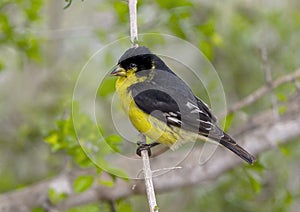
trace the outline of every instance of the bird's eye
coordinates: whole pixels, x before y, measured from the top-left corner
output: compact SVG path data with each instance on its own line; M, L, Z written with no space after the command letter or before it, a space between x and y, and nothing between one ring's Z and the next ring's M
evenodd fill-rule
M132 69L138 66L134 63L130 63L129 66L130 69Z

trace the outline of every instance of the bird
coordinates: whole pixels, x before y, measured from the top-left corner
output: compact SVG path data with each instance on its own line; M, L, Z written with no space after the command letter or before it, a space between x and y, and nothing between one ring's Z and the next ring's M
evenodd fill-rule
M196 96L185 82L171 70L163 60L144 46L129 48L120 58L110 75L118 77L115 85L118 96L125 111L134 127L142 134L150 138L154 143L148 143L140 144L136 152L139 156L143 150L148 150L149 156L151 153L150 148L159 144L163 144L172 149L176 149L181 145L187 142L192 142L200 140L213 142L230 150L249 164L253 164L256 160L254 156L249 153L243 148L229 135L219 127L216 117L206 103Z

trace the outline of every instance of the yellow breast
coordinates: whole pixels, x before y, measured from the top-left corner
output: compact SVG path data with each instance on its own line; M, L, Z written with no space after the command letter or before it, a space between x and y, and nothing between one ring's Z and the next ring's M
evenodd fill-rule
M173 128L171 128L165 123L152 116L149 115L137 107L131 93L127 90L132 84L140 82L145 80L145 77L137 77L132 73L128 73L126 77L119 77L116 83L116 90L121 101L124 109L131 121L134 126L138 131L147 136L154 141L165 144L171 147L178 139L178 133L175 133Z

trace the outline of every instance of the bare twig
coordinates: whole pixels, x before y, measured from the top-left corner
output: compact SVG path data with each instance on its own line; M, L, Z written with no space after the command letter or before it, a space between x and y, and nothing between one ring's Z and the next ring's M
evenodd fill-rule
M143 150L142 152L141 150L141 156L143 164L143 171L145 184L148 201L150 212L156 212L158 211L158 207L156 201L156 200L153 183L152 178L152 171L150 165L149 157L148 152L147 150ZM144 143L145 145L146 141L146 137L144 135L140 134L140 139L139 143L141 144Z
M265 79L268 86L272 81L272 76L271 69L270 65L268 61L268 55L267 50L263 45L261 48L260 46L260 51L263 64L263 68L265 75ZM278 109L277 99L273 92L270 92L272 105L273 110L273 114L276 120L277 119L279 118L279 114Z
M141 153L142 158L143 162L143 168L145 183L148 200L149 205L150 209L150 212L158 211L154 189L153 183L152 180L152 173L149 161L148 151L147 150L143 150Z
M143 163L143 170L146 189L150 212L158 211L154 189L152 178L152 173L150 165L149 157L148 152L147 150L142 150L141 155ZM128 5L129 9L130 21L130 36L131 42L133 47L138 47L138 42L137 44L138 39L137 20L137 0L129 0ZM140 143L146 143L146 138L142 134L140 139L141 139Z
M129 8L130 24L130 39L133 47L137 47L138 45L137 41L138 41L137 21L137 0L129 0L128 4Z
M269 92L273 89L274 89L285 83L292 82L296 80L296 79L300 77L300 69L297 69L296 71L292 73L279 78L276 80L272 81L266 85L263 86L258 89L246 97L229 108L228 113L229 114L240 109L253 103ZM224 113L223 116L225 115Z

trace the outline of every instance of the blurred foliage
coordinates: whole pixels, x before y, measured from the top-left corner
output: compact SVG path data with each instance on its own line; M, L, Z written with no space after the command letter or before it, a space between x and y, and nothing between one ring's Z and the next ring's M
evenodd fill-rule
M112 153L121 151L121 137L108 131L114 126L107 121L104 127L94 123L86 113L75 108L76 127L70 105L75 84L80 71L94 52L108 43L128 35L129 31L127 2L116 0L89 1L1 0L0 5L0 130L1 137L0 162L0 193L24 187L41 179L58 174L64 167L65 157L71 158L71 164L80 168L94 168L99 172L103 171L86 156L93 151L99 134L107 135L99 151L96 159L100 161L101 167L124 176L121 170L114 169L104 158ZM231 0L225 3L216 1L169 0L163 1L140 0L138 4L138 15L139 33L146 33L150 32L171 34L188 41L201 50L215 67L222 81L229 105L239 100L261 86L265 83L263 63L259 48L266 48L273 79L299 69L300 21L300 5L297 0L281 1L258 1L248 2ZM300 196L299 165L299 139L261 155L255 166L244 166L236 168L213 182L158 195L158 204L162 211L197 211L201 210L220 211L297 211ZM249 117L271 107L270 96L266 96L257 102L229 116L224 124L226 131L248 122ZM114 202L116 211L144 211L147 206L145 195ZM83 175L73 181L73 189L78 192L83 192L95 183L110 187L114 186L114 182ZM105 105L110 105L114 89L115 78L105 78L97 92L97 101ZM278 102L285 102L297 91L293 84L279 86L273 93ZM110 203L102 202L73 208L66 211L111 211ZM105 62L100 64L99 71L110 70L110 66L121 53L113 50L105 55ZM55 204L67 198L65 194L49 189L49 200ZM153 39L153 47L158 44L165 48L164 43ZM286 112L286 107L278 107L280 116ZM88 146L84 152L78 141ZM74 127L79 128L80 138L75 132ZM40 207L32 211L44 211Z
M65 193L60 193L55 190L56 189L50 188L48 191L48 196L49 200L53 205L57 204L62 201L66 199L67 198L67 194Z
M40 11L43 4L43 0L27 0L23 1L19 0L7 1L5 0L0 2L0 27L1 31L0 38L0 46L9 46L14 49L18 53L18 57L14 58L20 62L24 62L20 59L29 59L38 62L42 60L40 53L40 46L43 42L39 41L35 33L30 32L30 28L40 21ZM5 62L0 62L2 69L4 65L5 67ZM19 16L15 16L16 13ZM26 56L24 58L23 54Z
M94 176L90 175L84 175L77 177L78 178L74 181L74 185L73 186L75 191L79 193L81 193L85 191L86 190L91 187L94 180Z
M45 141L51 145L53 151L64 150L72 157L79 166L83 167L87 167L94 166L90 160L86 155L84 151L77 140L77 136L73 124L73 119L71 115L65 119L61 119L57 121L57 128L50 131L49 134L45 137ZM98 133L97 127L93 124L91 124L91 120L85 115L82 115L81 120L82 126L87 130L86 132L87 140L90 137L95 137Z

